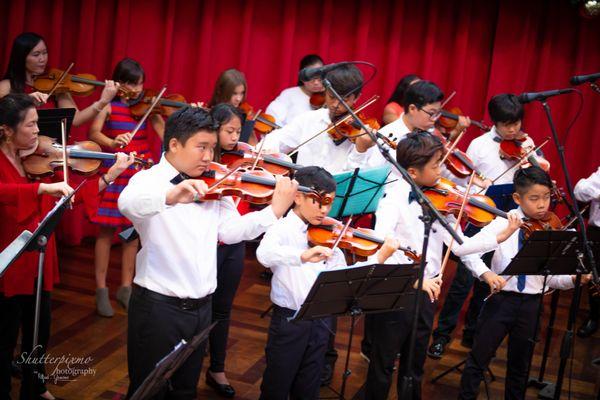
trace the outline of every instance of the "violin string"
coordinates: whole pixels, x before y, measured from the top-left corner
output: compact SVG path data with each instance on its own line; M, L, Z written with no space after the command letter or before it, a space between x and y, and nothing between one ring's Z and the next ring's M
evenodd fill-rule
M48 94L48 98L53 95L53 94L59 86L64 80L74 65L73 61L69 66L61 75L57 80L55 84Z
M165 84L157 96L155 97L143 116L138 122L136 126L134 128L131 133L131 139L129 140L132 140L152 111L156 106L162 97L164 93L166 90L167 86ZM121 145L121 149L122 148L126 147L123 145Z

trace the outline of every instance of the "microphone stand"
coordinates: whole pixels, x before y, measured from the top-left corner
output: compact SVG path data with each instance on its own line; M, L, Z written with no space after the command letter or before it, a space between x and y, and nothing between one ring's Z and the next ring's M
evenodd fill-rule
M581 273L577 272L573 298L569 312L569 316L565 333L561 344L559 368L553 398L559 400L562 388L566 366L571 353L573 342L573 327L575 323L576 314L579 307L581 292ZM565 183L571 200L575 199L573 188L567 167L564 152L564 146L560 143L556 129L552 117L550 108L545 97L541 101L551 129L552 135L559 157L565 179ZM574 200L571 205L577 219L578 229L580 239L587 262L588 266L587 270L591 272L593 276L594 282L598 282L598 274L595 265L594 256L589 242L587 236L583 219L580 212L577 202ZM531 355L533 357L533 350Z
M454 239L457 243L462 244L463 240L451 226L423 193L421 189L414 181L408 173L389 152L389 147L381 143L377 140L379 136L373 133L357 116L352 109L343 99L332 86L331 82L327 79L323 78L324 87L339 101L353 118L356 123L370 136L372 141L376 144L383 157L394 167L411 186L412 190L416 194L418 203L423 208L423 214L421 218L424 224L424 237L419 270L417 290L414 305L414 310L411 333L409 351L407 358L407 363L409 370L412 365L414 357L414 351L420 306L426 261L426 258L430 234L433 223L437 220L442 226ZM412 398L413 388L413 378L409 372L403 377L400 398Z

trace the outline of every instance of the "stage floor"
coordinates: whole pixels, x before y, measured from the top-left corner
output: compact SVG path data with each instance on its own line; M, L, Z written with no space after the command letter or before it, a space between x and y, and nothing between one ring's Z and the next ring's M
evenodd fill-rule
M80 247L60 247L61 283L53 294L52 331L49 353L55 357L79 357L78 372L63 365L49 364L46 373L57 382L50 382L49 388L54 395L67 399L121 399L128 386L126 351L127 314L114 302L114 295L119 284L120 246L114 246L109 271L109 283L116 315L109 319L96 316L94 302L93 241L85 241ZM265 366L264 349L269 321L268 317L261 319L260 314L269 307L269 282L260 277L263 268L256 262L252 245L249 245L244 275L234 303L226 369L227 374L240 399L257 399L263 370ZM572 369L567 367L567 378L564 385L563 398L567 398L569 386L568 374L572 371L571 399L595 399L600 387L600 369L591 366L591 359L600 356L600 333L593 337L583 340L576 337ZM431 378L464 359L468 350L460 345L462 314L460 324L444 357L438 361L427 359L425 384L423 389L424 399L453 399L457 397L460 374L456 372L450 373L435 384L430 383ZM359 354L363 320L358 322L350 358L351 374L347 382L346 397L351 399L364 383L368 364ZM555 381L559 361L558 354L572 292L562 295L545 380ZM339 353L332 388L340 390L350 318L341 318L338 323L337 348ZM496 379L490 386L490 399L503 399L504 378L506 367L506 347L504 342L491 366ZM204 384L204 370L198 386L198 399L215 399L219 398ZM537 344L531 374L537 377L541 360L542 344ZM322 388L321 397L331 397L335 395L330 389ZM13 380L13 398L17 398L19 380ZM537 391L529 388L526 399L536 399ZM578 320L578 325L586 313L581 311ZM542 323L544 336L547 318ZM485 398L482 385L481 398Z

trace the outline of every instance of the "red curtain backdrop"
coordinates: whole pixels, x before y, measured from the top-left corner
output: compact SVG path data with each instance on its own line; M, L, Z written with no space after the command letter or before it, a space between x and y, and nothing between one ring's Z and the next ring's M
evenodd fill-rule
M30 0L0 2L0 23L3 39L0 43L0 69L5 70L13 37L24 31L34 31L44 36L49 48L50 66L65 68L71 60L77 62L74 71L92 73L100 79L109 78L116 62L126 56L139 60L147 72L147 86L157 88L167 83L169 93L182 93L188 101L208 100L217 77L222 70L233 67L244 71L248 81L248 100L254 107L263 109L282 89L295 84L299 59L307 53L318 53L328 62L347 60L365 60L377 65L377 75L364 89L364 99L378 93L383 98L369 111L378 116L399 78L408 73L415 73L440 85L446 94L457 91L450 105L459 105L468 116L489 121L486 102L495 94L505 92L517 93L568 87L569 76L600 71L600 19L584 19L570 0L407 1L351 0L226 1L158 0ZM565 137L565 129L578 110L579 99L575 94L549 100L561 140L565 143L569 171L574 181L592 172L600 163L600 132L596 118L600 109L600 95L583 85L583 109L569 136ZM551 134L540 104L534 103L526 107L525 129L538 141ZM544 149L552 164L553 177L562 183L562 177L555 147L551 142ZM472 128L460 147L464 148L479 132ZM99 91L93 96L76 100L82 107L97 98ZM87 130L79 128L74 137L84 137Z

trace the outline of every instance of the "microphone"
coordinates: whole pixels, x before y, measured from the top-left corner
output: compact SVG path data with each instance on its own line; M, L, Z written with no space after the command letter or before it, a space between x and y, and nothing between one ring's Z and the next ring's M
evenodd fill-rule
M534 101L544 101L546 98L564 94L574 91L571 87L567 89L549 90L547 91L539 92L523 93L517 97L522 104L528 103Z
M299 73L299 77L300 81L307 82L318 76L323 76L327 73L332 70L340 67L344 65L352 64L352 62L345 61L345 62L334 63L326 65L319 67L307 67L302 69Z
M592 82L598 79L600 79L600 73L595 73L593 74L585 75L573 76L570 80L571 85L579 85L588 82Z

